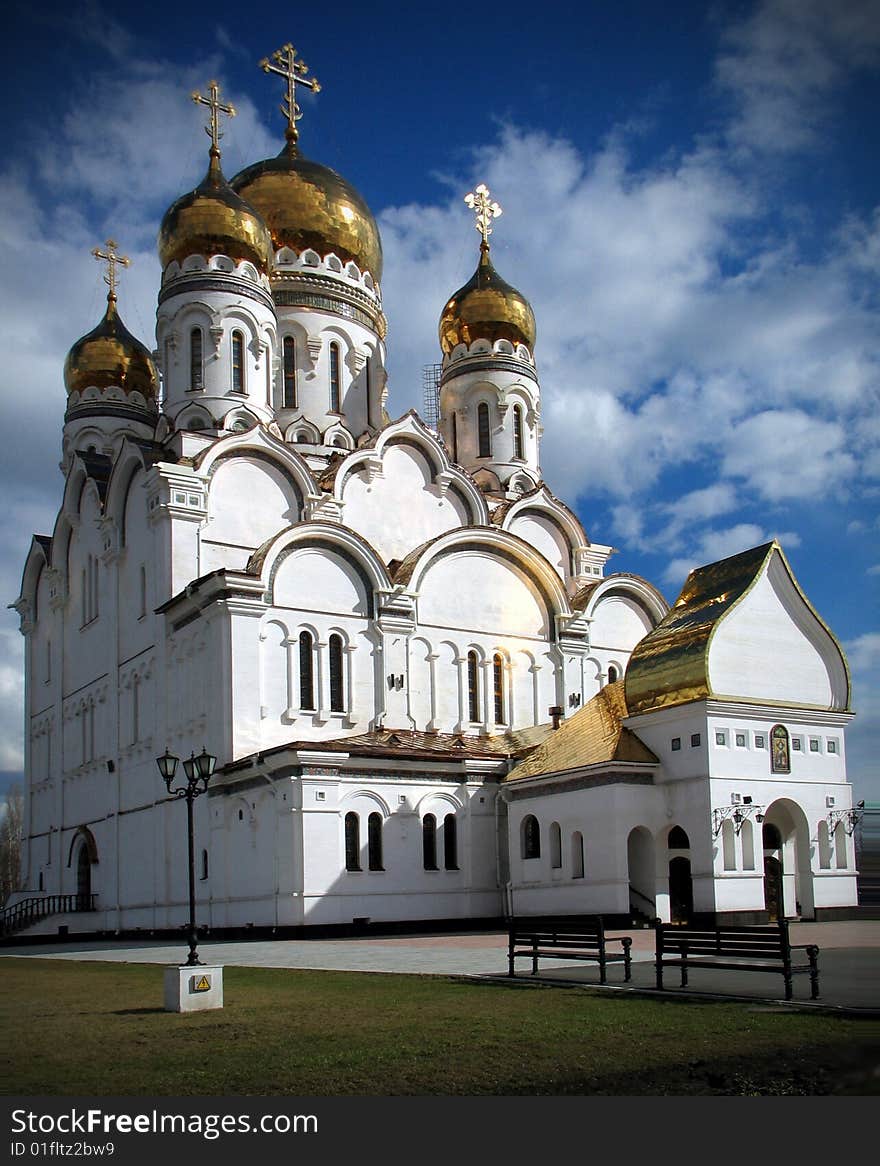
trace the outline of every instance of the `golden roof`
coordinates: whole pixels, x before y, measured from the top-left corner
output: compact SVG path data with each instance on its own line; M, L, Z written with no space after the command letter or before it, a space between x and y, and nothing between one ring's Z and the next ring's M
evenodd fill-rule
M443 310L439 324L439 340L444 354L448 356L459 343L469 345L479 338L493 343L499 339L505 339L514 344L522 343L532 350L536 339L536 325L533 311L529 303L519 292L500 277L489 260L489 244L484 241L481 245L480 261L472 278L450 298Z
M194 190L175 201L163 217L158 239L158 251L163 270L173 261L180 261L193 254L205 256L223 254L236 261L247 260L255 264L259 270L266 271L270 260L272 244L268 229L259 214L230 187L221 170L218 151L212 148L209 169L202 183Z
M524 778L553 774L605 763L658 764L658 759L636 735L622 725L622 719L628 715L623 681L617 681L604 687L572 717L563 721L558 730L550 732L541 744L520 764L513 769L506 780L513 781Z
M310 248L322 257L333 252L343 263L354 262L362 272L369 271L375 281L380 283L382 272L382 246L377 224L362 196L334 170L301 157L293 140L289 139L277 156L247 167L232 179L231 185L264 219L270 231L274 249L287 247L298 254Z
M115 295L111 293L108 297L106 313L98 326L75 343L69 352L64 367L64 382L68 394L94 386L100 389L117 386L127 393L138 392L148 399L157 397L158 375L153 360L145 346L126 329L117 312Z
M757 579L771 554L781 550L775 540L691 572L677 601L654 630L646 635L635 648L628 665L625 679L627 704L632 715L654 708L673 706L712 696L708 670L708 654L711 637L719 622L747 592Z

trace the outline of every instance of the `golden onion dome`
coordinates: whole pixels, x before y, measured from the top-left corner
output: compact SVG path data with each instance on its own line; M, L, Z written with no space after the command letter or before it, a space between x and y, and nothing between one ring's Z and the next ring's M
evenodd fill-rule
M223 254L236 261L246 260L252 262L261 271L267 270L271 253L271 239L264 221L254 209L232 189L222 173L219 151L212 148L208 172L200 185L194 190L175 201L163 217L158 239L158 251L163 270L174 260L180 262L188 256Z
M75 343L68 354L64 367L64 382L68 394L94 386L100 389L117 386L127 393L138 392L148 400L156 400L158 389L158 374L148 349L127 330L117 312L115 294L108 296L107 311L98 326Z
M343 263L354 262L362 272L369 271L375 281L380 283L382 272L382 246L377 224L362 196L334 170L301 157L291 137L277 156L247 167L232 179L231 184L234 190L260 213L268 226L275 251L286 247L299 254L310 248L322 257L333 252Z
M501 339L523 344L532 350L536 339L536 325L533 310L521 293L503 280L495 270L489 258L489 245L483 241L479 264L472 278L450 298L443 310L439 324L439 340L444 354L449 355L456 346L463 343L469 345L479 339L491 342Z

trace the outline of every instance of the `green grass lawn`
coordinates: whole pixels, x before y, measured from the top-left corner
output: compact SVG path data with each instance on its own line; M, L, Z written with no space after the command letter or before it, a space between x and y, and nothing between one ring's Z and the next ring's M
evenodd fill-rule
M435 977L226 967L224 1010L180 1015L163 1011L163 970L161 966L0 958L0 1011L3 1039L0 1091L5 1094L154 1095L432 1095L691 1094L764 1095L880 1092L880 1023L750 1004L655 1000L586 989L471 982Z

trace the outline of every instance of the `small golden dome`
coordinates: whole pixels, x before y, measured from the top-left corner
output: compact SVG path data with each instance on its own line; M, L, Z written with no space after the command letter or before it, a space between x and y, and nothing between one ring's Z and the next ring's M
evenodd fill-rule
M163 217L158 239L158 251L163 270L174 260L180 262L188 256L223 254L236 261L246 260L255 264L261 272L267 269L271 253L271 240L266 226L259 214L230 187L221 170L218 151L212 149L209 169L202 183L194 190L175 201Z
M126 329L116 310L116 296L110 294L104 318L95 329L77 341L70 350L64 365L64 382L68 394L94 386L100 389L117 386L127 393L138 392L149 400L157 398L158 378L156 367L146 347Z
M322 257L333 252L343 263L354 262L362 272L368 271L377 283L382 279L382 246L377 224L364 199L349 183L333 170L304 158L299 154L294 141L289 138L279 155L248 167L232 179L232 188L260 213L268 226L275 251L287 247L299 254L310 248Z
M536 325L533 311L529 303L519 292L500 277L490 261L488 243L481 244L480 262L471 280L454 294L443 309L439 324L439 340L444 355L449 355L459 343L469 345L479 338L493 343L502 338L514 344L522 343L532 351L536 337Z

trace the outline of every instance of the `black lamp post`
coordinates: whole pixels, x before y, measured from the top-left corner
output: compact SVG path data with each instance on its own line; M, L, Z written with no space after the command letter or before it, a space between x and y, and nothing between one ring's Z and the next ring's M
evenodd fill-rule
M171 755L167 748L164 755L157 759L157 765L170 795L179 798L184 797L187 802L189 881L189 955L185 966L199 966L201 962L197 956L197 938L195 918L195 881L193 803L195 799L206 791L216 764L216 758L208 753L203 745L202 753L197 756L191 753L191 757L183 762L186 779L186 786L171 788L179 761L178 757Z

